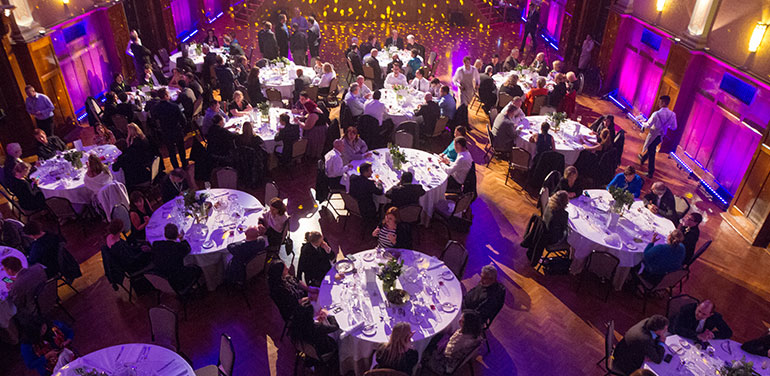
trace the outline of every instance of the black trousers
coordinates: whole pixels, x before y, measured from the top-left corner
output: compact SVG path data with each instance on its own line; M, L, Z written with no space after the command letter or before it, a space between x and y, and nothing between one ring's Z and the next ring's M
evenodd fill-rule
M36 119L36 123L38 128L44 131L47 136L49 137L54 135L54 130L53 117L49 117L49 118L41 120L40 119Z
M188 164L186 159L186 155L184 141L184 137L181 133L177 135L170 138L166 139L164 143L167 149L168 154L171 164L173 168L178 168L179 164L177 160L177 154L178 154L183 168L186 168Z
M520 50L523 53L526 44L527 36L530 35L532 40L532 50L534 51L536 50L537 38L537 31L535 28L534 30L528 29L525 28L524 33L522 37L522 42Z
M641 163L644 164L649 159L648 170L648 177L652 177L654 173L655 167L655 161L657 150L657 146L662 142L661 136L657 136L651 143L647 149L644 155L642 155Z

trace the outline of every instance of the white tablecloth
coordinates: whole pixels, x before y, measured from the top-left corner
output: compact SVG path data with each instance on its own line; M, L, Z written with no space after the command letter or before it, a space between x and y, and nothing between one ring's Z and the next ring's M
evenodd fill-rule
M297 76L296 72L298 68L303 70L303 76L309 77L311 81L317 76L312 67L308 67L297 65L290 61L288 64L283 65L280 62L278 65L272 64L265 68L260 69L260 79L263 88L271 88L279 90L283 98L288 99L293 98L294 82Z
M420 105L425 102L424 99L425 93L417 91L413 89L402 89L397 92L392 89L380 89L382 96L380 101L386 105L386 118L391 118L396 127L403 121L410 121L414 119L414 114Z
M753 361L753 368L760 376L770 376L770 370L768 366L770 359L747 353L740 348L741 344L731 340L713 340L709 342L713 350L713 355L709 355L708 351L702 351L697 349L693 342L676 335L667 336L666 342L667 348L665 353L674 355L669 363L663 362L657 364L645 361L644 368L651 370L658 376L678 375L686 376L719 375L718 371L726 362L741 361L744 356L748 363Z
M590 198L583 196L571 200L567 208L570 218L570 231L568 237L568 242L574 249L574 259L571 266L571 273L576 274L581 272L590 253L594 250L607 252L619 258L620 262L613 284L616 289L620 290L629 273L630 268L637 265L642 261L644 249L652 238L653 233L657 233L664 243L668 234L676 228L670 220L653 214L644 207L643 201L637 199L630 209L626 210L615 228L606 228L610 216L609 209L612 198L608 190L585 190ZM610 244L607 237L611 234L617 234L620 240L619 244Z
M340 370L344 374L352 370L359 376L368 369L372 353L381 344L387 342L392 326L399 322L409 322L415 332L411 344L421 355L434 335L448 327L455 328L460 315L462 300L461 284L450 270L439 260L416 251L406 250L394 250L401 253L405 268L412 267L417 282L408 282L406 270L399 279L398 284L411 295L410 302L400 307L388 304L382 289L382 283L376 276L376 269L369 272L371 280L367 281L367 269L376 268L384 259L378 258L377 250L368 250L354 255L356 274L348 275L340 281L335 281L336 270L332 268L321 285L317 304L328 309L330 314L334 315L343 333L339 341ZM363 333L363 325L373 325L377 330L369 335ZM445 311L442 307L442 303L448 303ZM358 305L353 304L354 299L360 301ZM433 296L426 291L436 291Z
M191 253L185 257L185 263L200 266L208 289L212 291L223 282L225 264L229 256L227 249L228 244L244 240L245 236L243 230L248 227L256 225L263 206L256 198L246 192L230 189L210 189L208 201L212 203L229 203L222 209L213 209L206 223L208 227L208 233L205 239L195 238L192 229L193 221L191 217L185 217L183 221L177 210L178 200L182 200L181 196L167 202L154 212L146 228L146 236L149 243L164 239L164 226L168 223L175 223L181 231L185 231L185 239L190 243ZM237 212L243 220L242 225L238 226L239 218L230 215ZM210 240L214 243L208 248L203 247L206 240ZM242 210L233 207L234 201ZM202 189L198 194L208 192Z
M268 121L263 121L260 110L256 108L251 112L250 116L231 117L225 124L225 129L241 135L243 123L248 121L252 123L255 133L264 141L263 145L263 149L269 153L273 152L276 145L282 145L282 141L276 142L274 139L278 132L279 118L280 114L289 114L292 121L297 116L287 109L271 107L268 116ZM300 127L300 138L302 135L302 130ZM259 123L259 127L254 125Z
M9 327L11 318L16 314L16 308L13 303L8 300L8 289L5 282L1 281L4 278L9 277L3 268L0 268L0 325L0 329L5 329ZM26 256L21 252L13 248L2 246L0 246L0 260L13 256L20 260L23 268L27 268L28 264Z
M387 65L392 62L393 56L397 55L405 67L406 65L412 57L411 55L411 51L405 50L400 50L395 47L385 48L378 52L377 59L382 69L383 73L386 73Z
M197 72L201 72L202 65L203 65L205 56L202 54L198 54L196 50L193 46L190 46L188 57L193 61L196 66ZM176 67L177 59L182 56L182 52L178 51L169 57L169 69L172 69ZM224 48L213 48L209 51L214 53L223 57L224 61L227 61L229 55Z
M96 153L111 170L111 165L121 153L114 145L107 144L100 146L89 146L84 148L82 160L84 166L77 170L59 154L55 157L42 162L35 172L29 176L34 179L38 179L38 186L46 198L61 197L68 199L72 204L88 204L92 202L92 197L96 195L84 186L84 180L86 169L86 162L90 153ZM111 172L116 181L124 182L122 173Z
M439 164L439 157L421 150L405 148L400 148L406 154L407 163L402 166L402 170L396 171L388 164L387 160L390 153L387 148L375 149L369 158L351 161L352 169L347 170L341 179L341 183L349 190L349 179L351 174L359 174L358 167L365 162L373 163L373 178L380 179L383 183L385 192L399 183L402 171L412 170L414 175L414 183L422 185L426 193L421 197L419 202L423 209L423 224L427 224L433 213L435 204L445 197L448 175ZM375 196L375 203L383 204L389 201L383 194L382 196Z
M94 370L112 375L163 376L194 376L195 374L191 366L180 356L167 348L150 344L133 343L108 347L88 354L74 360L60 369L54 376L75 376ZM132 367L135 371L125 370Z
M495 80L498 90L510 75L516 74L520 77L517 82L519 86L525 94L533 87L537 87L537 80L542 77L547 79L546 87L551 91L555 82L544 76L540 76L535 72L526 69L521 72L518 72L514 70L507 72L501 72L496 74L491 77Z
M556 151L565 156L565 165L573 165L577 160L580 153L585 147L581 140L586 140L596 144L596 136L591 134L590 128L583 126L579 123L568 119L562 122L558 132L553 127L553 122L546 116L527 116L526 121L522 121L522 126L517 142L517 146L524 148L534 157L536 153L536 143L528 141L532 135L540 133L540 127L542 123L547 121L551 126L549 133L554 139ZM578 136L575 135L575 130L577 126L581 130Z

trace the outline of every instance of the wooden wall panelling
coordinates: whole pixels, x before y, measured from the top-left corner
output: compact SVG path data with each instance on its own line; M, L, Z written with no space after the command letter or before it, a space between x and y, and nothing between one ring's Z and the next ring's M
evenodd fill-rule
M603 78L603 83L604 87L600 89L604 91L612 85L611 81L608 77L613 53L615 49L618 32L621 22L621 15L612 10L609 15L601 44L601 48L597 64L600 69L600 73Z
M135 74L133 61L132 57L125 53L125 49L129 42L129 30L128 23L125 12L125 9L122 4L117 4L107 9L107 18L112 35L113 48L120 66L120 70L127 82L133 82ZM113 72L117 71L113 66Z
M23 92L24 82L21 78L21 72L16 58L7 38L2 38L2 48L0 48L0 82L4 83L0 87L0 107L5 111L5 117L0 120L0 142L4 146L12 142L19 142L26 156L35 153L35 142L31 132L35 126L31 117L25 110L25 96Z

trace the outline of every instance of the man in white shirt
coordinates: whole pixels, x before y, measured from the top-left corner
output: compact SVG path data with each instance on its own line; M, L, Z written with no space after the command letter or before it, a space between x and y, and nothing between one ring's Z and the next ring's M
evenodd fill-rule
M642 151L638 156L642 165L649 159L648 170L647 177L652 178L655 170L655 159L658 146L668 130L674 130L678 127L675 113L668 108L670 101L670 97L666 95L659 97L659 103L660 109L652 114L649 119L644 125L645 128L649 128L649 132L643 146Z
M364 99L359 95L360 89L358 83L351 83L349 90L344 99L346 104L350 110L353 117L361 116L364 112Z
M406 87L408 84L406 77L401 71L401 67L394 64L392 72L388 74L385 80L385 88L391 89L396 85L400 85Z
M409 85L409 88L411 88L421 92L430 92L430 82L424 77L424 73L423 69L419 69L416 73L414 78Z
M453 77L453 82L459 91L461 104L469 105L473 99L480 82L480 76L478 71L475 67L471 65L471 58L467 55L463 60L463 65L457 69Z
M364 105L364 115L369 115L373 117L378 120L378 125L382 125L383 118L385 113L385 104L379 101L381 97L381 92L378 90L373 93L372 98L367 101Z
M346 170L342 157L342 153L344 148L344 141L341 139L336 139L333 143L333 149L325 155L325 169L328 180L328 184L330 188L338 188L342 187L340 179Z
M360 75L358 76L357 77L356 82L359 86L359 97L363 99L368 99L370 98L372 94L372 90L365 83L365 77L361 75Z
M444 169L450 177L447 182L447 191L459 191L473 165L473 159L467 147L467 140L463 137L456 137L454 140L455 149L457 153L457 157L455 161L451 162L444 156L442 156L442 162L448 165L444 167Z

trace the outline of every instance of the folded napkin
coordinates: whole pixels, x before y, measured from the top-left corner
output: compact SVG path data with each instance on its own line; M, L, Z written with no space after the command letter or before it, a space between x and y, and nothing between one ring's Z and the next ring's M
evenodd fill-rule
M431 257L430 260L430 265L427 270L432 270L440 267L444 265L444 262L435 258L436 257Z
M365 320L360 320L360 321L353 326L353 327L346 331L342 331L340 335L340 339L342 339L354 333L363 328L365 324Z
M613 233L609 235L605 236L604 241L606 244L615 247L620 247L621 245L621 240L618 234Z

